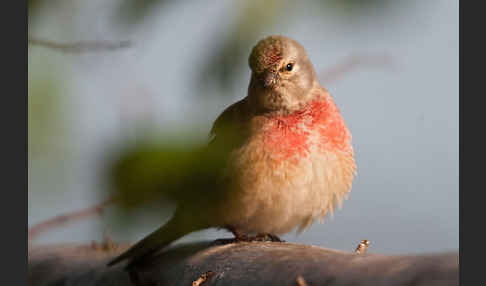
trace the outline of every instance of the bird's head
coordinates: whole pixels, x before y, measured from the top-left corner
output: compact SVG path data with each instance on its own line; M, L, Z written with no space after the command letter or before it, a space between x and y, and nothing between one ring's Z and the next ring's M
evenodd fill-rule
M312 95L311 92L316 80L315 71L309 58L303 46L296 41L290 38L282 36L269 36L258 42L252 50L249 59L249 63L252 73L249 89L249 94L251 98L255 100L260 108L271 111L280 110L292 111L297 109L307 102Z

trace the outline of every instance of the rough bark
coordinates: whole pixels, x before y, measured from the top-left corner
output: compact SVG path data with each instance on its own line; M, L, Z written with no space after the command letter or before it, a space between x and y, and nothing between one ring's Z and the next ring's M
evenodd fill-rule
M344 252L312 246L287 243L267 242L238 243L219 245L208 242L201 242L175 246L147 260L129 275L124 269L124 265L119 265L109 268L105 266L109 259L126 249L128 245L119 246L97 244L87 245L64 245L36 246L29 250L29 281L30 285L168 285L323 285L329 286L346 285L385 285L389 286L402 285L443 285L459 285L459 259L457 253L448 253L407 256L403 255L391 256L376 254L357 254L353 252Z

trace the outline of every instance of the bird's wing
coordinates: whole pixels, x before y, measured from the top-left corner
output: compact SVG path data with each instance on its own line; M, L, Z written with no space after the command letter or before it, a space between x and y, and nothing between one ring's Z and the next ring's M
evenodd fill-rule
M209 142L208 147L212 149L216 148L221 151L225 150L230 151L241 144L247 132L246 128L247 124L245 124L247 120L247 102L246 98L232 104L228 107L218 116L213 125L209 135Z

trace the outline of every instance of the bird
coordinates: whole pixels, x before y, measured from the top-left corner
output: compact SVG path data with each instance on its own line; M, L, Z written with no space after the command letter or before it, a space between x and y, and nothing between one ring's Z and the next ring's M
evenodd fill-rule
M214 176L206 176L204 183L212 187L199 190L197 184L192 182L190 195L180 195L176 189L172 192L178 199L178 205L171 219L164 225L109 262L108 267L128 259L128 266L134 265L189 233L209 228L225 229L233 233L235 242L259 240L282 241L279 236L295 230L300 234L317 220L321 222L348 198L356 172L356 167L350 132L339 110L327 89L319 83L315 69L304 47L294 39L281 35L270 35L260 40L252 49L248 59L251 75L246 96L228 107L216 118L210 132L209 142L198 151L197 164L190 166L202 175L209 168ZM219 162L213 167L206 167L207 162ZM187 183L192 181L179 178Z

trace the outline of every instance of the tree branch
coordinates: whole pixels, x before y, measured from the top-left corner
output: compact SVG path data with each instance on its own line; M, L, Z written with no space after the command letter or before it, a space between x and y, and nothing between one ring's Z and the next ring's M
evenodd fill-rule
M96 215L101 215L105 207L115 202L115 198L109 198L109 199L88 208L60 215L54 217L41 222L29 228L28 233L28 240L30 241L38 237L42 233L72 222L84 219L85 218Z
M44 47L60 51L66 53L80 53L89 52L110 51L129 47L131 46L131 42L127 40L118 42L100 41L84 41L69 43L61 43L48 40L31 37L28 38L28 43L32 45Z
M437 286L459 285L458 254L454 253L419 255L396 255L390 256L375 254L359 254L334 250L313 246L288 243L268 242L237 243L221 245L217 245L212 242L200 242L175 246L147 260L129 273L124 270L123 264L107 268L106 264L111 258L125 250L130 245L120 245L114 248L105 249L95 248L89 245L63 245L37 246L29 252L29 279L32 286L45 285L160 285L198 285L202 286L217 285L321 285L336 286L340 285L387 286Z
M387 54L356 54L348 56L341 61L333 66L325 70L320 73L319 77L325 85L326 84L335 81L341 77L345 74L351 72L359 67L368 66L386 67L390 68L393 66L392 57Z

